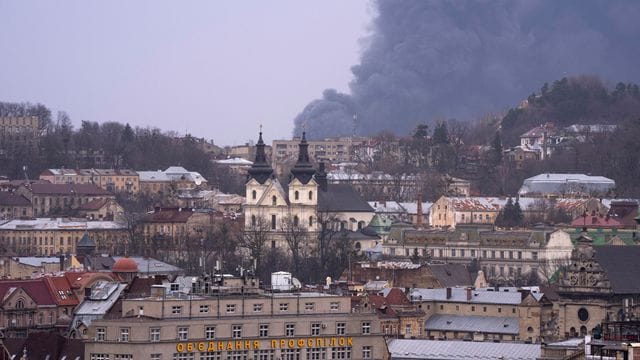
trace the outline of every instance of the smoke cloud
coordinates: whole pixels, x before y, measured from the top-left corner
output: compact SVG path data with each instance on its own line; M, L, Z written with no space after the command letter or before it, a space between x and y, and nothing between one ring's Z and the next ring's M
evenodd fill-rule
M388 129L402 135L410 132L416 124L440 118L454 118L465 120L492 111L499 111L516 104L538 89L541 85L570 75L595 74L608 81L639 82L640 68L637 63L640 58L640 2L632 0L611 1L581 0L567 1L545 0L516 1L504 0L470 1L378 0L373 3L376 15L359 64L352 67L353 79L350 84L350 95L330 90L324 91L322 98L312 101L294 120L296 134L305 123L308 136L315 138L353 134L356 114L355 130L358 135L368 135Z

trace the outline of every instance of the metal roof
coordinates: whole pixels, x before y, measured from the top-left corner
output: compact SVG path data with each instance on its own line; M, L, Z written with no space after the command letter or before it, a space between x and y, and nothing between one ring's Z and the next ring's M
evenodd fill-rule
M18 257L14 259L20 263L36 267L40 267L45 263L59 263L61 258L57 257Z
M156 259L137 256L129 257L129 258L135 261L135 262L138 267L138 273L147 275L160 274L184 274L184 270L180 268L170 264L161 261ZM120 259L124 257L120 256L112 256L113 260L117 262Z
M491 304L517 305L521 303L522 297L521 293L516 291L495 291L477 290L471 289L471 299L467 300L467 288L451 288L451 296L447 299L447 288L430 289L416 288L411 290L410 294L413 301L423 301L457 302L466 303Z
M514 360L537 359L541 353L541 348L539 344L502 343L480 342L455 341L419 340L393 339L388 342L388 347L392 360L413 359L436 359L440 360L457 359L491 359Z
M591 176L583 174L547 173L525 179L518 193L522 195L524 194L535 193L546 194L544 193L589 192L596 191L601 192L605 192L615 187L615 181L611 179L601 176Z
M516 317L478 316L455 315L435 314L425 321L425 330L476 332L506 334L517 335L519 332L519 319Z

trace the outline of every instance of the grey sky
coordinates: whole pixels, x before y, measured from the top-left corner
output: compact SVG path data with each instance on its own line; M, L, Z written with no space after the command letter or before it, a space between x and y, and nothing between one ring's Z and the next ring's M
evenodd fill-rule
M259 123L264 124L266 140L290 137L294 118L310 100L321 95L322 90L329 87L347 91L351 77L350 66L358 62L359 40L367 34L367 24L372 14L367 0L265 1L2 1L0 7L0 101L43 103L54 111L68 111L77 127L81 120L129 122L133 125L152 126L213 139L218 145L240 144L255 137Z

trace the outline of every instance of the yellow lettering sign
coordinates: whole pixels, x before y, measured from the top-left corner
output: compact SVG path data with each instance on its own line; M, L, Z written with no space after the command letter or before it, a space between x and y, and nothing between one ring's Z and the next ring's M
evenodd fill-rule
M179 352L179 353L184 351L184 344L182 343L177 343L176 347L176 351Z

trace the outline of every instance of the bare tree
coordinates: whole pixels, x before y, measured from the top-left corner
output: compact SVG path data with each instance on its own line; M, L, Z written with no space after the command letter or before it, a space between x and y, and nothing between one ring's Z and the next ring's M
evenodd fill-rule
M295 215L293 216L289 216L283 219L281 223L281 230L290 251L292 259L294 272L296 276L300 276L303 258L308 257L308 242L309 234L307 228L301 224L300 219Z
M250 257L255 263L255 270L258 277L262 276L262 265L263 255L265 252L267 244L270 238L270 234L271 224L262 215L254 218L250 225L245 227L244 231L240 236L239 242L241 247L245 248L248 252Z

